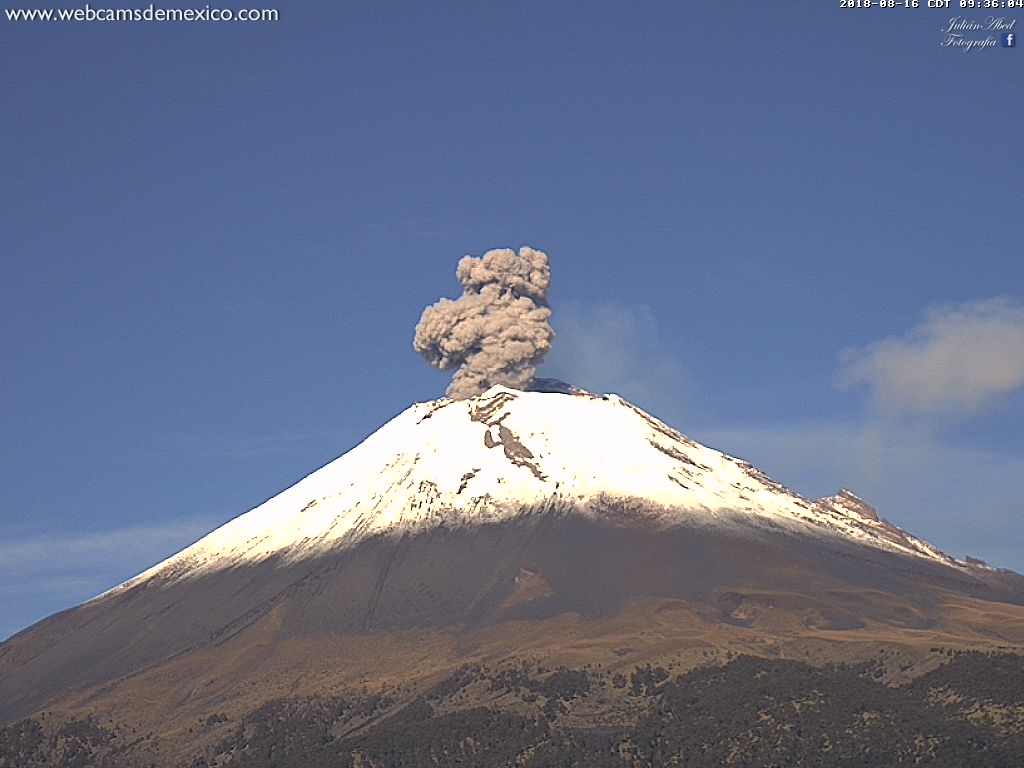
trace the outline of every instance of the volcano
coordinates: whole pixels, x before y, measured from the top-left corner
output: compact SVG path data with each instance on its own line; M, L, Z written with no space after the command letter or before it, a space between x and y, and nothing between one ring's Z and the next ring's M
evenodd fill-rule
M912 656L934 646L1019 652L1024 646L1024 577L971 560L959 560L886 521L850 490L817 500L803 498L749 464L697 443L616 395L599 395L560 385L556 391L519 391L498 386L474 398L416 403L343 456L156 566L82 605L50 617L0 645L0 724L46 711L98 715L187 738L185 727L216 712L241 713L277 697L391 685L410 691L471 661L499 663L520 659L611 668L667 659L684 668L737 653L822 661L865 658L885 646Z

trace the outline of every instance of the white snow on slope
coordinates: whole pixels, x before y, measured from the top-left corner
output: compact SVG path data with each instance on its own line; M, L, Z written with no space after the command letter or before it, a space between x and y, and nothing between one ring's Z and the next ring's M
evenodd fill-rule
M732 525L747 518L752 524L789 527L808 533L851 538L865 544L952 565L961 565L936 549L877 518L873 510L849 491L818 501L805 500L742 461L696 443L617 396L518 391L495 386L482 395L466 400L443 399L413 405L350 451L254 509L225 524L186 549L117 588L122 589L158 575L172 580L278 556L287 559L308 557L336 547L349 547L373 535L412 533L436 526L461 527L512 519L522 515L573 508L581 514L614 516L616 508L642 512L645 525L699 524Z

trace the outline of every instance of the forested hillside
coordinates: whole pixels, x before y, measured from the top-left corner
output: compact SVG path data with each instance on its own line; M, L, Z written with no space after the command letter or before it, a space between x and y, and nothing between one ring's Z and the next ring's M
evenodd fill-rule
M170 765L180 768L424 768L428 766L630 768L645 766L836 766L873 768L904 765L1019 768L1024 750L1024 659L1018 656L957 653L941 666L900 686L882 684L882 663L819 668L801 662L740 657L723 666L705 666L675 677L663 667L639 666L628 673L591 669L550 669L526 663L496 669L471 665L426 690L370 694L364 690L347 696L276 700L233 722L225 714L208 718L194 728L199 754L186 760L169 758L155 734L138 734L87 718L62 719L53 715L21 721L0 730L0 768L30 768L58 765L68 768L141 768Z

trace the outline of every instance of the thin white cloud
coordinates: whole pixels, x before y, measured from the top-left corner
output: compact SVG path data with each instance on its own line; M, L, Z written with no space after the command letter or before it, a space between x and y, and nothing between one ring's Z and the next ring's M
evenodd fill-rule
M663 339L658 322L648 306L613 302L594 305L560 304L552 322L556 332L556 339L539 375L555 377L594 392L619 394L664 419L678 421L684 415L687 389L684 368Z
M0 576L15 573L102 568L106 569L119 562L166 557L200 537L211 529L211 521L206 519L192 519L163 525L130 527L106 531L55 536L42 536L8 539L0 542Z
M1007 299L988 299L932 311L923 322L902 336L887 338L844 353L839 383L848 387L864 384L869 385L874 403L887 411L952 416L972 415L999 397L1024 386L1024 307Z

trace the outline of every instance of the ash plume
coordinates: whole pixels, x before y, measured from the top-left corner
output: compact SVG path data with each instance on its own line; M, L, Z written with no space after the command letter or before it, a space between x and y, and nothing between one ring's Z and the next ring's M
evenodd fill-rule
M454 300L444 298L425 309L416 328L413 346L431 364L443 370L458 369L446 393L453 399L465 399L481 393L496 383L522 390L529 385L539 364L549 350L554 333L549 323L551 311L546 300L551 277L548 256L543 252L525 246L517 253L509 248L487 251L482 257L465 256L459 262L456 274L464 289L463 296Z

